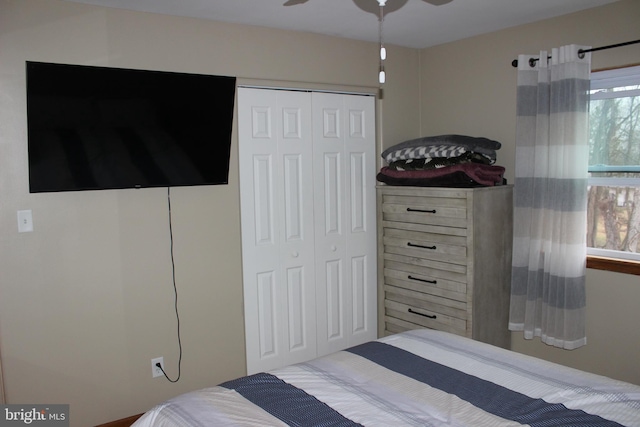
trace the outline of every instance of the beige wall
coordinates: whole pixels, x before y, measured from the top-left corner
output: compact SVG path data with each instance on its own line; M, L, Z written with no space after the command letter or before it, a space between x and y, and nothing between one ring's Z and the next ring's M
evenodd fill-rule
M47 194L28 194L24 60L30 60L232 75L244 82L263 82L272 85L343 88L376 91L377 47L373 44L314 35L93 7L55 0L0 0L0 348L8 403L71 403L72 426L92 425L141 412L157 402L185 391L208 386L244 373L244 340L242 310L237 144L235 128L229 185L172 189L172 211L183 347L182 379L176 385L150 376L150 358L164 356L169 375L176 376L177 356L167 221L166 190L156 189ZM632 18L639 15L638 1L628 0L595 11L425 50L389 48L388 78L380 108L379 141L383 147L420 135L450 132L485 135L505 142L498 159L512 170L515 96L515 73L509 64L516 54L573 42L598 45L638 38ZM583 350L562 353L567 363L640 383L639 373L633 362L639 358L636 302L640 300L636 277L589 271L589 345ZM16 210L33 209L34 233L17 234ZM600 53L593 59L617 65L640 61L637 52L632 59L622 49L614 53ZM553 359L561 357L541 346L515 339L515 349ZM569 30L555 27L566 20ZM541 36L533 35L537 28L544 30Z
M510 64L521 53L532 54L566 44L579 44L597 47L639 39L640 0L623 0L609 5L557 18L443 45L421 51L421 134L458 133L490 137L504 143L498 154L498 163L506 167L508 180L513 183L516 86L516 71ZM575 367L640 384L640 312L637 308L640 301L640 280L635 276L592 270L587 271L587 346L573 351L558 350L541 343L538 339L526 342L519 333L513 333L513 349ZM640 63L640 44L592 53L592 63L594 70Z
M316 35L108 9L55 0L0 0L0 343L7 402L12 403L71 403L71 426L94 425L141 412L164 399L186 391L212 385L245 373L236 128L232 150L230 185L171 189L177 282L183 347L182 376L177 385L151 375L150 359L163 355L169 376L176 377L178 353L170 267L166 189L122 190L36 194L28 193L25 87L25 60L232 75L244 82L374 91L377 87L377 45ZM385 119L379 123L379 142L391 135L416 136L419 125L418 99L413 91L418 83L418 50L389 47L388 69L390 81L385 90ZM33 210L34 233L17 233L16 210Z

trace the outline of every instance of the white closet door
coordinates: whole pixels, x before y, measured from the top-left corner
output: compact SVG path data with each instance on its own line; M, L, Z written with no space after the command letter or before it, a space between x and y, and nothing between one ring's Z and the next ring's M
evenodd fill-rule
M311 359L316 356L316 322L314 256L312 146L310 93L241 88L238 92L239 148L244 296L247 367L249 374Z
M315 208L316 288L318 319L318 356L326 354L368 341L377 337L375 186L375 110L373 97L322 93L312 93L313 124L314 198L316 202Z

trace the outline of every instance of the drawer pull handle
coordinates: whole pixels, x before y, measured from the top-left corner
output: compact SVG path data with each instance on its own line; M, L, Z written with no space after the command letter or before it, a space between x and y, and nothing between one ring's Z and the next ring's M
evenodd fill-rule
M419 248L433 250L437 249L436 248L436 246L426 246L422 245L414 244L408 241L407 246Z
M433 284L437 284L437 280L429 280L417 278L410 275L407 277L412 280L428 283Z
M413 212L430 213L436 213L436 211L435 209L431 210L415 209L413 208L407 208L407 212Z
M435 315L429 315L415 311L410 308L408 310L409 313L415 314L432 319L436 319L438 317Z

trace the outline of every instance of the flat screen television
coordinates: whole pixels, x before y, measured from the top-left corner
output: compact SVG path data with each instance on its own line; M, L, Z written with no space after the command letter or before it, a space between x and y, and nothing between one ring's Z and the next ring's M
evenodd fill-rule
M228 184L228 177L236 82L235 77L35 62L28 61L26 65L29 186L31 193L88 190Z

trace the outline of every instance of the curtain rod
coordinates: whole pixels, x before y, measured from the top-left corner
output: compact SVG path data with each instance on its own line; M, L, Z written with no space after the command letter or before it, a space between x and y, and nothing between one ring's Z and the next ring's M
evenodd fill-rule
M614 48L640 43L640 40L630 41L611 45L594 48L588 49L579 49L578 52L579 58L583 58L584 54L589 52L593 52L603 50ZM539 58L529 58L529 66L534 67ZM511 63L513 67L518 67L518 60L514 59ZM547 58L551 58L550 56Z

